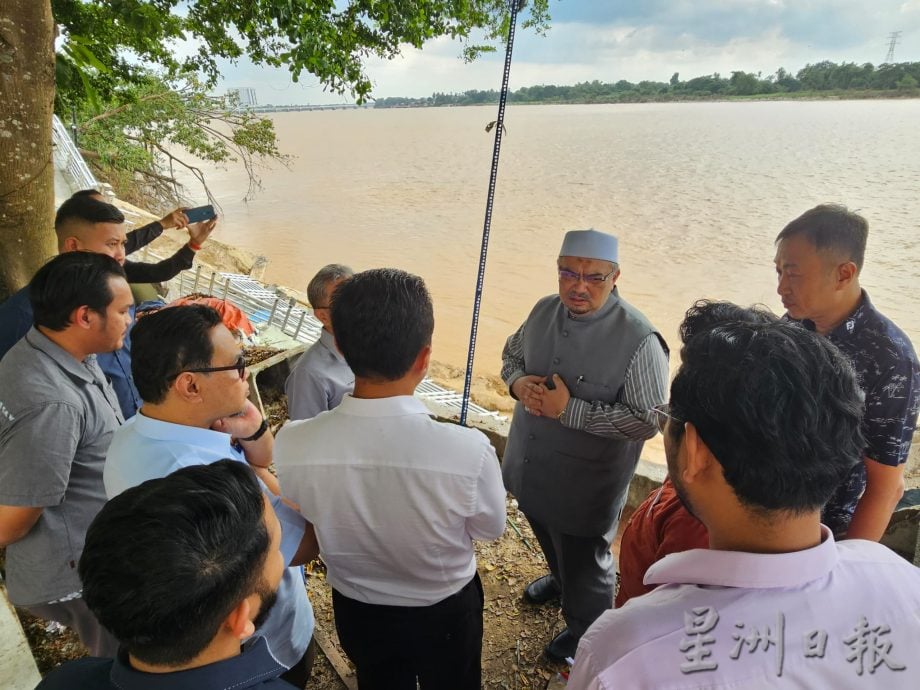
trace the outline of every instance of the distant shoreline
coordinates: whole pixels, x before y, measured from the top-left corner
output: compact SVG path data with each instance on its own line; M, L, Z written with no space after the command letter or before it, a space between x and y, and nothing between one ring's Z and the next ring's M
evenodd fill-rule
M794 92L747 95L714 95L710 96L672 95L625 97L627 98L556 100L550 99L537 101L509 100L507 105L603 105L653 103L682 103L768 101L810 101L833 100L843 101L874 100L903 100L920 98L920 88L902 91L878 90L858 91L854 90ZM487 105L497 105L498 100L480 103L389 105L375 105L374 109L431 108L446 107L471 107Z
M660 103L718 103L723 102L824 101L903 100L920 99L920 89L898 91L886 90L876 90L856 91L852 90L793 92L754 95L670 96L649 96L613 99L544 100L536 101L509 100L507 104L512 106L561 105L606 105ZM421 103L394 105L384 105L368 104L360 106L353 104L268 106L261 106L249 109L254 113L262 114L296 112L338 110L384 110L477 107L498 105L498 100L478 103L462 103L440 104Z

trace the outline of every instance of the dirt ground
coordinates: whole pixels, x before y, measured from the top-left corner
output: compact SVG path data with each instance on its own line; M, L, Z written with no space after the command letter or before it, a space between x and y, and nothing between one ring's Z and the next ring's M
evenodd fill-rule
M478 567L485 591L484 630L482 661L484 688L510 690L542 689L566 666L549 663L542 655L543 646L565 626L556 604L536 608L523 602L521 592L529 582L546 573L545 562L529 526L511 498L507 507L510 521L503 536L498 541L476 544ZM40 671L44 674L64 661L82 657L87 654L74 633L55 624L49 625L18 609L18 611ZM331 603L331 594L322 564L314 564L307 584L316 619L318 635L328 639L336 647L347 664L347 658L337 645ZM308 687L312 690L344 690L348 688L324 654L319 652Z

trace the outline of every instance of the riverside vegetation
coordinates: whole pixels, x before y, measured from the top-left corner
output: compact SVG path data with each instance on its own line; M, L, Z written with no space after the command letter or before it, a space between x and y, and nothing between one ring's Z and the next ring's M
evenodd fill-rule
M668 82L643 80L637 83L621 80L615 82L587 81L570 86L542 85L523 87L509 93L509 102L525 104L583 104L651 102L761 98L802 98L807 99L920 97L920 62L886 63L878 66L848 62L838 64L828 61L807 65L794 74L782 68L767 76L734 70L728 78L716 73L682 81L678 72L674 73ZM377 99L375 104L377 108L483 105L498 102L499 94L497 90L469 90L461 93L435 93L425 98L390 97Z

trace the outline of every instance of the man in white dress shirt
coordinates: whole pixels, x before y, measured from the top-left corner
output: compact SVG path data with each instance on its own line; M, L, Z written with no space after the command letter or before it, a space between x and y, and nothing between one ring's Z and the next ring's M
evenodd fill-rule
M285 391L288 401L288 413L291 420L309 419L323 412L337 407L345 394L353 390L355 377L336 345L331 314L331 302L333 293L339 284L353 275L352 268L339 264L325 265L313 278L308 285L308 298L316 318L321 322L323 327L319 338L299 359L285 382Z
M669 473L680 501L707 527L710 547L669 554L648 569L643 582L658 589L629 600L622 608L605 612L581 638L568 690L695 688L882 688L886 690L916 688L920 642L920 570L879 543L856 539L836 542L830 529L820 523L821 509L838 485L862 459L865 443L861 428L863 401L856 374L844 355L827 339L791 323L763 320L755 311L737 320L714 322L706 314L723 306L697 304L682 324L682 364L671 385L671 402L658 410L666 422L663 431Z
M305 517L314 525L333 594L336 627L343 647L355 665L360 689L415 690L417 681L421 689L480 689L483 595L471 541L497 539L505 524L505 494L495 451L480 431L434 421L426 407L412 395L428 368L434 319L430 297L422 279L392 268L361 272L338 287L332 309L337 343L355 375L355 389L336 409L310 420L289 423L277 436L274 459L287 496L299 504Z

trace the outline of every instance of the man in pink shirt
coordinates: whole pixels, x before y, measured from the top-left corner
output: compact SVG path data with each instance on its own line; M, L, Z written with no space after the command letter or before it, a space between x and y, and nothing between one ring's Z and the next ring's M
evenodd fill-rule
M670 406L658 410L665 417L664 438L670 476L679 497L708 530L711 547L670 554L649 569L643 581L659 588L601 616L581 639L568 689L661 688L916 688L919 666L915 650L920 648L920 570L877 543L857 539L836 544L829 529L820 523L820 510L835 488L862 458L862 396L852 366L829 341L790 323L743 318L715 324L688 337L681 353L682 364L672 383Z

